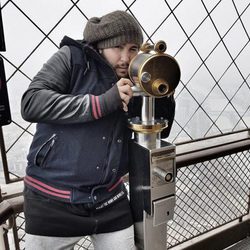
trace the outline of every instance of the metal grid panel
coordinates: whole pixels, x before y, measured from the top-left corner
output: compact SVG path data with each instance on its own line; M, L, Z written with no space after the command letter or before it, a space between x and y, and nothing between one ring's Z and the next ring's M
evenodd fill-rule
M168 223L168 235L167 239L168 247L174 246L184 242L223 225L243 216L249 213L249 200L250 174L249 170L250 164L250 151L245 151L239 153L204 162L179 169L177 174L176 191L176 203L174 219Z
M24 214L22 213L16 215L16 226L17 236L18 236L16 240L20 243L18 245L20 249L20 250L25 249L25 230L24 232L25 221ZM15 228L12 229L15 230Z

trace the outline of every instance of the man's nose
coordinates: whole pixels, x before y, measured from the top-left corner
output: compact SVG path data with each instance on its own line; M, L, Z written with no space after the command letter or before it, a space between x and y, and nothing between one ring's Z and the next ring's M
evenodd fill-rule
M125 51L124 50L121 54L121 61L125 63L129 63L130 61L130 56L129 52Z

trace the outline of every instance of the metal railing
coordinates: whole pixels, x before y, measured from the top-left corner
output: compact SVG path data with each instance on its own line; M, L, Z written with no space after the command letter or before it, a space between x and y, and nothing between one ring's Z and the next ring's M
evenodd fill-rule
M176 150L177 154L176 158L177 172L176 195L176 205L174 219L167 224L167 249L222 249L246 237L250 231L249 222L244 219L249 213L250 163L250 130L240 131L183 143L176 144ZM14 227L12 237L14 237L15 249L24 249L25 234L24 229L25 218L22 213L22 184L13 183L4 186L3 192L3 202L8 206L0 206L5 212L1 211L0 215L2 223L9 218L14 219L15 223L11 223ZM90 239L85 237L76 245L75 249L93 249ZM211 235L205 240L199 241L199 238L215 230L217 230L213 237L220 237L218 241L212 240ZM221 230L227 224L227 230ZM234 222L233 226L229 225ZM196 244L193 243L195 238Z
M234 221L238 222L237 227L243 221L243 217L249 214L250 163L250 143L249 130L235 132L179 144L176 147L177 152L176 161L177 166L176 201L176 206L174 220L168 223L168 249L177 246L194 238L198 238L209 232L222 227ZM250 231L248 227L246 230L241 230L242 235L235 235L235 237L227 237L223 240L224 236L221 235L220 241L212 241L211 238L198 249L222 249L245 237ZM243 222L242 228L246 226ZM218 230L217 234L222 230Z

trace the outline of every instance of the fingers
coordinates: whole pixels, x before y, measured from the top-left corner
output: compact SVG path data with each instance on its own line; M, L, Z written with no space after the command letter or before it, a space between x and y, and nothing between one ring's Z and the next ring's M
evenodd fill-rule
M122 102L123 106L123 110L126 112L128 112L128 107L126 103Z
M131 88L133 85L133 84L129 79L125 78L121 78L117 83L118 86L129 85Z
M121 78L117 83L118 90L122 101L123 103L123 108L126 113L127 111L127 106L129 102L133 95L133 92L131 88L133 85L133 84L130 80L125 78Z
M133 95L133 93L131 87L127 86L123 86L119 88L118 88L120 96L123 102L126 102L124 103L128 104Z

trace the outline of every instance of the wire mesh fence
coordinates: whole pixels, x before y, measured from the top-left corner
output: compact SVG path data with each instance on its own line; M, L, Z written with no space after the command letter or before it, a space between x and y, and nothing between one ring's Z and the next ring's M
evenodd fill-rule
M168 237L167 239L168 247L174 246L201 235L211 230L226 224L232 221L240 218L249 213L249 186L250 168L249 151L245 151L230 155L209 161L202 162L197 164L184 167L178 170L176 188L176 204L174 220L168 223Z

